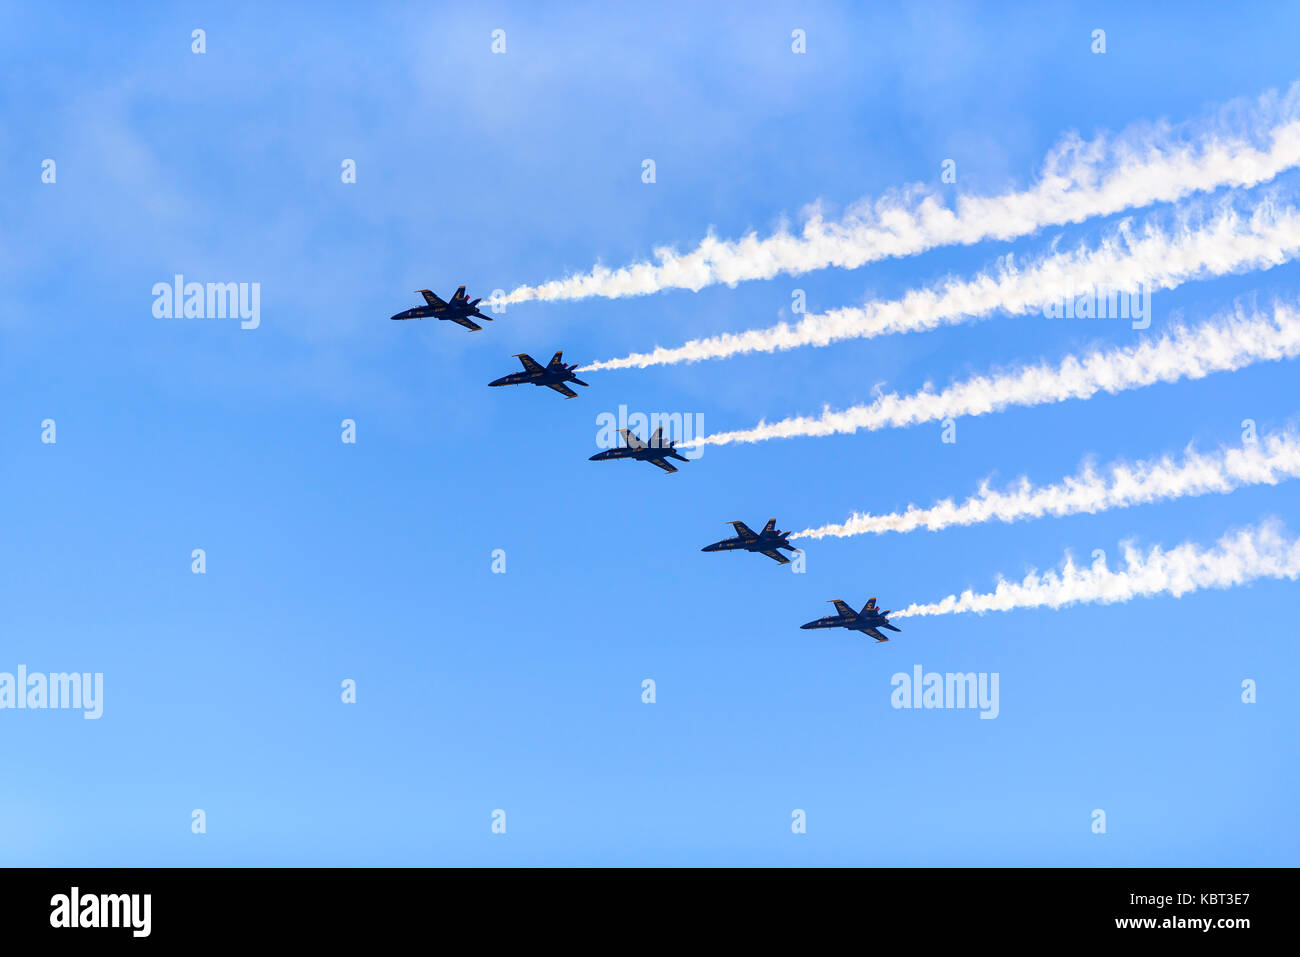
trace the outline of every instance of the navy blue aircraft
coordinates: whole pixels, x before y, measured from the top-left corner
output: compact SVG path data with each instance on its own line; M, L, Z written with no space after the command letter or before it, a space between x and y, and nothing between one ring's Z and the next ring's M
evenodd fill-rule
M626 445L600 452L590 457L589 461L597 461L628 458L640 461L647 461L669 473L673 473L679 471L666 460L671 458L685 462L690 461L675 450L676 442L665 440L662 426L655 431L648 444L628 429L619 429L619 434L623 436Z
M788 542L789 531L780 531L776 529L776 518L771 518L760 533L756 533L740 520L729 523L735 528L737 535L703 547L701 551L708 552L741 549L762 554L782 564L789 564L790 560L777 550L782 548L792 551L799 550Z
M888 623L887 616L891 610L879 611L876 605L876 597L871 597L860 613L855 611L846 603L841 600L833 600L838 615L825 617L802 625L801 629L816 629L842 627L850 630L862 632L874 638L878 642L890 641L876 629L885 628L898 633L902 630Z
M488 386L495 387L530 383L537 386L543 386L553 389L568 398L577 397L577 393L563 384L569 381L586 388L588 384L577 378L574 372L578 364L565 365L562 360L562 351L557 351L546 367L542 366L527 354L519 354L514 357L520 359L525 371L513 373L490 382Z
M429 318L452 321L472 331L480 331L483 327L470 320L470 315L492 322L492 317L483 314L476 308L482 297L470 301L466 295L466 288L463 284L457 289L450 302L446 302L428 289L417 290L425 299L426 305L413 308L392 316L391 320L403 320Z

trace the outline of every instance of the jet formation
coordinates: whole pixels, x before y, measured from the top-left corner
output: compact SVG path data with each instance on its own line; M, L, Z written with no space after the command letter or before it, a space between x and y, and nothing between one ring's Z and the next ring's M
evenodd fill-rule
M568 399L578 396L566 383L589 387L574 374L579 364L564 364L562 351L557 351L545 368L528 354L516 354L524 369L488 382L489 387L529 384L552 389ZM590 461L625 459L648 462L668 473L678 472L668 459L684 462L689 460L676 450L676 442L665 439L661 426L645 441L628 429L618 430L625 444L590 455ZM460 285L449 301L445 301L428 289L417 290L427 303L391 316L392 320L432 318L454 322L472 331L483 330L471 317L493 321L477 309L482 297L470 300L466 294L466 286ZM702 552L742 550L762 554L783 565L791 562L780 550L799 552L788 540L790 532L777 530L774 517L757 534L742 521L730 522L737 534L703 547ZM837 613L801 625L802 629L843 628L870 636L878 643L889 641L879 630L902 631L888 622L889 611L877 610L876 597L871 597L859 613L841 600L833 600Z
M778 549L799 550L788 542L789 531L780 531L776 529L776 518L771 518L760 533L755 533L742 521L734 521L730 523L735 529L737 535L703 547L700 551L707 552L734 550L739 549L762 554L782 564L790 564L790 559L781 554Z
M901 629L889 624L887 617L891 610L881 611L877 609L876 598L872 596L860 612L856 612L845 602L837 599L832 602L836 606L837 615L820 618L802 625L801 629L818 629L842 627L854 631L861 632L874 638L879 643L891 640L879 632L878 628L884 628L901 633Z
M570 399L578 395L564 383L571 382L587 388L589 384L579 379L573 372L579 367L577 363L567 365L562 362L562 351L557 351L546 367L542 366L528 354L518 354L513 356L521 361L525 371L512 373L488 383L490 387L496 387L531 383L536 386L547 387Z

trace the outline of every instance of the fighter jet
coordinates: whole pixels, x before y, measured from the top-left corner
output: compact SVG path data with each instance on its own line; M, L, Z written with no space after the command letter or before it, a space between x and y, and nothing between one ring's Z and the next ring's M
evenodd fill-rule
M492 387L531 383L537 386L545 386L569 398L577 397L577 393L563 384L570 381L587 388L588 384L577 378L573 370L579 367L577 363L569 365L564 364L562 360L562 351L557 351L546 367L543 367L527 354L519 354L514 357L520 359L525 371L513 373L488 383Z
M885 628L898 633L902 630L888 623L887 616L891 610L879 611L876 605L876 598L872 596L860 612L856 612L846 603L841 600L833 600L838 615L825 617L802 625L801 629L817 629L839 627L861 632L874 638L878 642L890 641L876 629Z
M648 445L628 429L619 429L619 434L623 436L626 445L600 452L590 457L591 461L628 458L640 461L647 461L669 473L673 473L679 471L666 460L671 458L685 462L690 461L675 450L676 442L664 439L662 426L655 431Z
M450 302L446 302L428 289L417 290L425 299L426 305L413 308L392 316L391 320L403 320L425 318L433 318L452 321L472 331L479 331L483 328L471 320L470 315L492 322L492 317L483 314L476 308L482 297L470 301L466 295L466 288L463 284L457 289Z
M780 553L777 549L799 550L788 542L789 531L782 532L776 529L776 519L772 518L764 527L761 533L755 533L741 521L731 522L738 535L703 547L702 551L707 552L740 549L763 554L781 564L787 564L791 561Z

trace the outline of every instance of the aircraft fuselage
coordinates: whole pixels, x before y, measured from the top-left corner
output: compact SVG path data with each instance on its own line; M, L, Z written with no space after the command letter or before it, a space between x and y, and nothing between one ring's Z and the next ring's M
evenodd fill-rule
M649 447L641 448L619 447L602 451L590 457L592 461L627 458L643 461L654 459L674 459L685 462L690 461L685 457L670 447L659 448Z
M723 540L704 547L702 551L716 551L742 549L753 552L759 552L781 548L796 552L796 547L790 544L785 536L761 536L751 540L742 539L737 537Z
M417 306L399 313L391 317L392 320L403 320L429 318L435 318L447 320L453 320L461 318L466 318L477 315L477 310L470 308L458 308L451 306L444 308L439 308L431 306Z
M803 629L836 627L841 627L857 631L865 631L869 628L877 628L888 623L887 619L881 614L867 616L861 615L851 618L836 616L827 616L802 626Z
M561 384L572 381L577 381L577 377L572 372L550 372L532 373L525 371L521 371L504 376L489 383L491 387L505 386L531 383L538 386L545 387L555 384Z

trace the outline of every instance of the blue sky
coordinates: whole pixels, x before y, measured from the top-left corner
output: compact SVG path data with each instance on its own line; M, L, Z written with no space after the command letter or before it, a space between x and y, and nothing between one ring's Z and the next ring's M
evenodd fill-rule
M736 519L799 528L971 492L984 476L1055 481L1091 454L1102 462L1235 442L1247 417L1268 432L1295 420L1294 363L960 421L955 445L936 426L712 448L673 476L628 463L591 463L600 412L698 412L710 432L869 400L878 385L907 392L1001 366L1136 340L1127 326L1006 317L925 333L689 365L599 373L573 402L535 389L487 390L521 352L586 361L777 322L801 287L814 311L887 296L1062 242L1086 241L1120 217L867 266L637 298L518 304L478 334L443 323L389 323L421 287L479 295L647 257L656 246L768 231L819 200L830 214L908 183L979 194L1032 185L1045 153L1070 129L1086 136L1164 117L1176 121L1292 83L1298 10L1118 4L919 5L900 13L834 5L624 8L485 4L468 11L417 5L198 5L179 11L28 5L1 12L0 430L6 533L1 670L103 672L104 717L90 722L74 711L0 711L0 861L14 865L686 864L691 865L1296 865L1298 844L1296 586L1288 581L1104 606L908 620L890 645L798 628L835 598L901 608L1121 543L1213 542L1227 529L1297 512L1297 484L1061 519L811 543L804 575L754 556L701 554ZM1000 715L890 708L890 677L914 667L1000 674ZM153 317L151 287L179 273L199 281L260 282L261 326ZM1295 294L1296 266L1157 292L1150 332L1220 312L1238 297ZM191 549L206 549L207 574L190 574ZM808 32L808 54L789 52L794 28ZM1258 704L1239 701L1245 678L1259 682ZM1093 29L1107 30L1107 53L1088 52ZM957 161L958 183L938 182L945 158ZM355 446L339 441L342 419L358 423ZM507 54L490 54L492 30L506 30ZM207 834L191 834L192 809L207 812ZM807 812L807 834L790 833L794 808ZM340 183L342 160L356 160L357 183ZM341 704L339 682L351 678L359 701ZM57 444L39 441L45 418L57 421ZM57 183L40 182L43 159L56 159ZM657 703L641 703L642 679L655 679ZM507 811L507 834L489 831L496 808ZM207 53L191 53L193 29L206 30ZM640 181L645 157L656 159L657 183ZM1095 808L1107 811L1107 834L1090 830Z

